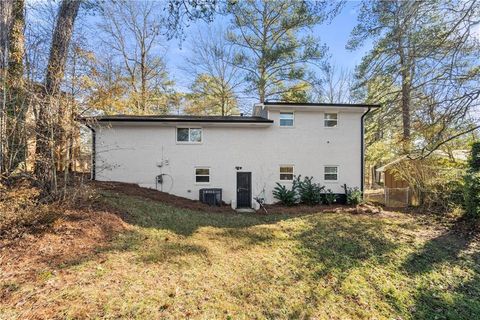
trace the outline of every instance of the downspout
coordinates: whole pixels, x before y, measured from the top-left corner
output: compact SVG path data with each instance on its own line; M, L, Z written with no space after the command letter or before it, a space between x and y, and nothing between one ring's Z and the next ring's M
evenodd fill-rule
M91 130L92 134L92 138L91 157L91 180L94 181L96 180L96 133L95 129L91 126L87 124L84 124Z
M365 154L364 135L364 118L371 110L370 106L367 111L362 115L361 120L361 177L360 190L362 194L362 198L363 197L364 187L364 174L365 158Z

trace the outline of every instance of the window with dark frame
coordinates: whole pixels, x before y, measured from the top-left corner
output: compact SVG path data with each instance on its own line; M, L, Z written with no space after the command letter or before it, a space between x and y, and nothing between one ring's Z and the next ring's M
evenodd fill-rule
M201 143L202 141L202 128L177 128L177 133L176 138L177 142L186 143Z
M195 168L195 182L198 183L209 183L210 181L210 168L206 168L202 167L203 168Z
M280 166L280 180L283 181L293 181L294 177L294 167L285 165L286 166Z
M280 126L283 127L293 127L294 123L294 113L292 112L280 112Z
M325 113L324 116L324 126L327 127L336 127L338 124L338 114L336 113Z
M337 181L338 179L338 166L325 166L324 169L324 180L327 181Z

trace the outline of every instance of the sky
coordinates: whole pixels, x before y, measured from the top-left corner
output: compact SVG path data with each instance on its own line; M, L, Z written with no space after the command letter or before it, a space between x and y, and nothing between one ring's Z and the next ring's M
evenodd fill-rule
M320 24L316 26L310 31L320 42L328 47L328 52L329 62L334 65L340 70L353 71L367 51L371 49L371 43L367 43L364 47L359 48L354 51L350 51L345 48L352 30L357 25L357 20L358 10L360 5L360 1L347 1L340 13L328 23ZM192 75L186 73L185 68L181 68L185 65L185 59L190 56L191 52L190 47L191 39L199 32L220 26L225 30L231 20L231 16L226 16L218 15L214 22L208 24L202 21L192 22L190 26L184 30L186 38L181 42L176 39L168 41L160 39L158 46L159 54L164 57L170 79L174 80L176 90L180 92L185 92L189 91L189 86L192 80ZM101 19L99 14L94 11L90 11L81 16L81 20L77 21L77 29L81 24L83 29L88 33L89 45L93 50L102 49L98 47L101 34L98 25ZM49 2L46 0L27 0L27 3L32 7ZM245 99L243 105L252 105L251 98L241 97L241 99ZM34 23L35 17L31 15L30 19ZM315 72L315 67L311 65L311 69ZM168 48L165 54L165 46ZM53 12L57 9L52 7Z
M314 36L318 37L322 43L325 43L329 49L328 53L330 62L338 67L353 71L356 65L360 63L362 57L372 46L368 43L363 47L354 51L350 51L345 48L352 30L357 23L358 6L360 5L360 1L348 1L340 14L333 19L329 24L322 24L315 27L312 32ZM169 71L176 81L178 89L186 89L187 83L185 77L189 76L182 70L182 65L185 57L189 56L189 48L188 44L191 37L195 35L197 30L211 27L212 25L228 23L229 17L220 17L210 25L203 22L197 22L192 24L186 31L187 37L180 46L177 40L169 42L166 61Z

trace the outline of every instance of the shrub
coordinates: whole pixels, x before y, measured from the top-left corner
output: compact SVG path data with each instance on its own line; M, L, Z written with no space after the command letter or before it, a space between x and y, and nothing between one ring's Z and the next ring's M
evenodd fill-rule
M356 205L362 202L362 192L358 189L360 188L354 187L356 188L346 188L346 198L347 204L352 205Z
M469 161L469 169L464 179L465 181L465 205L466 213L468 216L477 218L480 217L480 142L477 142L472 145L472 150L471 157Z
M280 184L281 183L275 183L277 184L275 188L273 190L273 194L274 198L278 200L283 204L289 206L293 205L298 202L297 201L297 195L293 184L291 189L289 189L285 186Z
M323 202L328 205L331 205L337 201L337 196L331 189L327 189L325 193L323 195Z
M299 198L300 202L309 205L313 205L321 203L322 199L322 192L325 188L325 187L313 182L313 177L306 176L302 181L299 175L294 181L294 188L298 193Z

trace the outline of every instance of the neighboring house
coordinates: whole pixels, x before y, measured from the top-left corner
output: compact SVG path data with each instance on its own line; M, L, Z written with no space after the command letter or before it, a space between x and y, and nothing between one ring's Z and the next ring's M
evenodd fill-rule
M253 116L190 116L186 115L136 116L123 115L90 117L81 119L93 130L93 155L92 178L101 181L116 181L134 183L191 199L198 199L200 188L222 188L223 200L235 207L256 207L254 197L263 197L267 203L275 203L272 192L277 183L291 185L295 175L313 176L316 181L337 194L344 194L344 185L363 189L363 116L378 105L340 104L303 104L279 102L268 102L255 105Z

